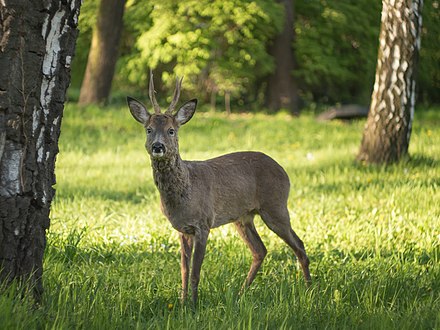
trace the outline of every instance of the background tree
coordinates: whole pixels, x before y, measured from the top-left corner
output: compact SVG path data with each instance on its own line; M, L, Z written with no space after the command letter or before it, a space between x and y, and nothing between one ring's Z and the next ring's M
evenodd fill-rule
M70 67L76 40L80 0L61 0L45 1L7 0L0 2L0 85L0 281L6 281L31 277L37 293L42 292L42 261L46 242L45 233L49 226L49 211L54 192L52 187L55 182L54 168L66 90L70 80Z
M359 153L357 158L368 163L391 163L399 160L407 154L410 138L416 96L415 83L418 55L420 47L420 41L422 21L422 0L399 0L393 1L383 0L381 23L381 30L379 38L379 48L376 75L370 110L365 128Z
M276 35L269 47L269 53L273 56L275 64L274 69L267 79L267 99L266 101L268 109L274 112L284 108L293 113L299 113L298 104L297 86L293 78L294 60L293 46L294 36L294 23L293 0L279 0L284 9L284 20L283 27L280 33Z
M87 66L81 88L79 100L79 104L102 103L107 101L110 93L116 62L118 58L119 42L123 25L123 17L125 0L101 0L99 7L96 27L94 28L90 51L89 52Z

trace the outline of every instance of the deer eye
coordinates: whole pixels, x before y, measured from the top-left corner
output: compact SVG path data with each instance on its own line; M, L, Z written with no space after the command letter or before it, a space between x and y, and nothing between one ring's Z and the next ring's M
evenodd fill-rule
M151 134L152 132L152 128L148 127L146 130L147 134Z
M175 134L175 130L172 128L171 127L168 131L168 133L170 136L174 136Z

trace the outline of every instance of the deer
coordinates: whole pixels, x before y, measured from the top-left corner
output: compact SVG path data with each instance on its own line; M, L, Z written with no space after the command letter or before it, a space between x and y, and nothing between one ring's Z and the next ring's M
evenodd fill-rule
M207 242L211 229L230 223L234 224L239 234L252 253L252 262L242 289L248 288L253 281L268 251L254 226L254 217L257 213L269 229L287 243L292 249L300 264L306 283L310 284L309 260L303 243L291 227L287 204L290 187L289 177L284 169L274 160L264 153L250 151L229 153L218 157L202 161L192 161L182 160L179 151L178 134L180 127L188 122L194 115L198 100L193 98L182 105L175 111L180 95L182 79L177 78L172 101L166 111L162 112L156 99L152 72L150 71L149 96L154 112L150 113L145 105L127 95L128 106L133 118L144 126L146 133L145 147L150 157L154 182L160 194L162 212L179 234L180 242L182 291L180 297L182 302L188 299L188 286L190 278L192 304L197 304L201 268L206 250Z

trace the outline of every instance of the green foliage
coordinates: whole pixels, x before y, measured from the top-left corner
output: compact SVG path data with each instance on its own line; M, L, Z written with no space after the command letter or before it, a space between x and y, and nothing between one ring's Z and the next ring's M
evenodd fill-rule
M88 55L91 43L93 29L96 24L96 21L99 4L99 0L86 0L81 6L78 25L79 29L79 34L77 39L75 55L72 66L73 67L71 81L72 86L79 88L81 84L87 63Z
M114 90L124 93L146 94L148 69L153 67L157 75L164 80L165 87L157 80L156 85L159 90L172 88L175 75L185 76L185 89L205 102L217 94L222 95L226 90L234 95L233 101L241 105L252 100L261 100L267 76L274 68L274 59L266 52L272 39L281 28L283 21L283 9L277 2L266 0L251 1L247 0L210 1L180 0L128 0L124 16L124 28L114 84ZM368 104L370 100L376 66L381 9L381 0L352 0L326 1L294 0L296 42L292 45L296 55L297 68L293 73L304 101L330 104L354 102ZM419 99L425 103L439 102L440 74L440 46L438 36L440 32L439 1L426 2L423 12L423 31L419 70ZM86 63L99 0L86 0L83 5L80 17L80 32L73 68L72 86L79 89Z
M347 0L337 1L300 1L296 1L297 19L295 23L296 40L295 47L298 68L294 74L300 81L299 85L306 99L327 103L344 102L360 102L367 105L371 96L377 57L377 48L379 32L381 9L381 0L366 0L358 1Z
M126 86L134 86L139 90L139 86L143 86L148 74L148 67L138 60L141 55L139 48L136 45L139 39L144 33L152 28L152 16L153 4L151 1L139 0L131 0L126 3L124 18L124 29L121 38L121 53L117 65L117 73L114 79L114 85L120 89L129 90Z
M430 103L440 104L440 44L440 1L435 0L431 1L425 1L423 12L422 34L419 69L419 84L417 88L419 92L419 101L429 104Z
M299 327L309 329L435 329L440 327L440 234L438 222L440 215L440 171L440 111L436 109L416 113L410 151L413 157L410 161L388 167L364 167L353 163L363 128L363 121L344 124L340 122L318 123L309 112L296 119L282 112L273 117L261 114L230 115L199 113L179 131L183 159L204 159L235 150L258 150L268 153L286 168L291 180L289 207L293 227L303 240L311 260L312 286L307 290L291 250L257 218L256 225L268 250L268 255L252 287L241 297L238 293L251 261L251 254L230 225L214 229L210 237L200 285L200 304L195 310L178 302L180 286L178 236L160 212L159 197L153 182L149 159L143 146L145 138L141 125L134 121L126 108L101 109L96 107L81 109L69 103L64 116L57 167L57 193L51 209L51 224L44 264L45 291L41 305L36 307L15 293L18 288L0 289L0 323L4 329L290 329Z
M147 76L146 68L163 68L162 78L169 87L174 84L175 75L185 76L185 89L197 90L201 97L213 93L228 91L236 95L249 90L252 83L273 70L273 61L266 51L266 43L281 27L283 17L281 7L268 0L251 1L224 0L209 1L205 0L165 1L153 1L154 9L151 13L152 27L141 35L136 43L141 55L130 62L126 68L128 77L132 82L145 85ZM140 74L139 67L143 69Z

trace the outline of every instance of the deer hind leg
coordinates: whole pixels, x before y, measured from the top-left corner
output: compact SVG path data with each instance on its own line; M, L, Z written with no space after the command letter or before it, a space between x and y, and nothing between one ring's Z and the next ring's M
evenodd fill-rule
M181 233L180 235L181 253L181 267L182 289L181 298L182 302L187 299L188 289L188 284L190 268L190 263L192 254L193 244L193 240L192 236Z
M260 210L260 215L265 223L270 229L287 243L293 250L301 266L307 284L311 283L311 278L309 268L309 260L306 253L305 248L303 243L291 227L289 214L287 208L283 208L282 210L273 210L269 212L265 210Z
M238 232L247 245L251 251L253 260L245 282L243 285L242 290L250 286L254 279L267 253L267 250L255 228L253 221L253 215L248 215L241 218L236 222L234 223Z

